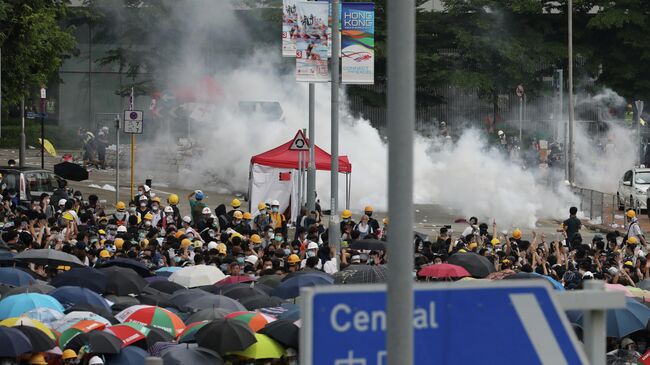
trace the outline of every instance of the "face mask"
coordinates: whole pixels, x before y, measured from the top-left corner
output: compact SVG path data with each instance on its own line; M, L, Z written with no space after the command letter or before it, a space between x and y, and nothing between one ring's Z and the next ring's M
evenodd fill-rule
M345 218L344 220L343 218L343 222L348 223L346 222L350 222L350 219L349 218Z
M136 212L136 208L134 207L130 207L129 210L130 213L134 213Z
M310 251L312 250L308 251L307 252L307 257L314 257L316 256L316 252L314 251Z
M143 192L142 191L138 191L137 194L139 196L143 195Z
M275 241L280 242L282 242L283 238L282 236L275 236Z
M286 257L287 256L291 254L291 250L289 249L284 249L284 253Z
M159 208L158 205L153 205L152 208L153 211L158 211Z
M240 264L244 264L244 258L242 257L238 257L237 260L238 263Z
M146 207L147 205L147 203L146 202L142 202L141 204L140 202L140 207Z
M215 231L213 230L209 230L208 233L211 238L214 238L215 236Z
M241 223L241 221L239 220L234 220L233 223L235 225L237 225Z
M145 220L144 225L148 227L152 225L152 222L150 221L146 221Z
M264 209L262 210L260 210L260 214L263 215L267 214L266 213L266 210Z
M267 236L269 239L273 239L274 237L274 232L269 232L268 231Z
M174 259L175 262L178 263L182 260L181 259L179 256L175 256Z
M279 207L272 207L272 212L276 213L279 212Z

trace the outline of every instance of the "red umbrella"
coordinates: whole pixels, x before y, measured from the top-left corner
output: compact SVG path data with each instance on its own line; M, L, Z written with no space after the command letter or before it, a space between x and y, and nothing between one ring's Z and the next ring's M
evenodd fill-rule
M440 278L455 278L466 277L471 276L469 272L464 268L458 265L446 264L436 264L427 266L421 269L418 273L419 276L427 277Z
M250 277L251 276L245 276L242 275L238 276L229 276L215 283L214 285L219 286L228 285L226 284L244 283L251 282L255 281L255 279Z

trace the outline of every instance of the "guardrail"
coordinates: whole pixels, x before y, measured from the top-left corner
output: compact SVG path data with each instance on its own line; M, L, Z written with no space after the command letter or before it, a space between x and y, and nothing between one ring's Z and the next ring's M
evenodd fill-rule
M583 212L584 216L593 223L615 228L625 227L625 221L624 212L629 209L633 209L640 215L640 209L637 202L634 202L634 206L623 206L624 210L619 210L618 200L616 194L605 193L597 190L576 187L572 191L580 198L579 207L579 211Z

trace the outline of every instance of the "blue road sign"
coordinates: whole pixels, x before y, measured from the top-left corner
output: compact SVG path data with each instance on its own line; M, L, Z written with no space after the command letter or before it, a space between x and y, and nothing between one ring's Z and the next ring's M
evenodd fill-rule
M560 310L551 294L550 285L541 280L507 282L480 282L439 283L415 286L415 306L412 321L414 329L414 364L588 364L587 360L564 313ZM386 285L309 287L303 291L301 309L302 323L300 349L301 363L316 365L386 365Z
M47 113L28 112L27 112L26 114L26 118L29 119L43 118L47 118Z

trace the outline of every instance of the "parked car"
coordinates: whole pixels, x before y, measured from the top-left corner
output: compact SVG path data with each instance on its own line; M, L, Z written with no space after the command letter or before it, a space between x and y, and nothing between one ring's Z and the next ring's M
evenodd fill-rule
M64 182L65 180L52 172L44 169L29 167L0 167L0 172L3 177L2 181L6 186L7 189L14 189L19 195L20 202L28 202L38 200L43 192L51 195L58 186L60 182Z
M650 187L650 169L642 165L625 172L618 185L617 195L618 209L622 210L628 207L637 207L643 210L647 209L650 199L647 195L648 187Z

